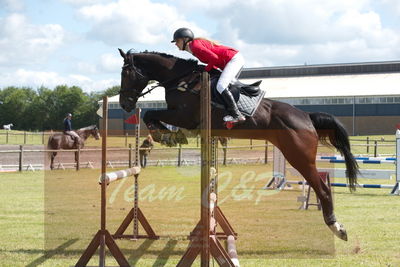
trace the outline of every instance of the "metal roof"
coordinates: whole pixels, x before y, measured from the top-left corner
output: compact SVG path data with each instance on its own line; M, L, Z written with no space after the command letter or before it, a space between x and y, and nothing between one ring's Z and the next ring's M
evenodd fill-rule
M270 98L310 97L326 97L349 96L377 96L400 95L400 73L388 73L384 74L370 74L348 75L334 75L314 76L292 77L268 78L262 79L261 89L267 92L266 93L265 97ZM241 81L250 83L259 79L244 79Z
M373 62L353 63L331 64L308 65L288 66L272 67L250 68L245 68L240 75L240 79L253 78L287 77L304 76L330 75L357 74L387 73L400 72L400 61L386 61L382 62Z
M313 65L291 66L256 68L245 68L242 72L239 78L243 83L250 83L262 79L261 89L266 91L265 97L269 98L316 97L367 96L377 96L400 95L400 61L388 61L384 62L376 62L354 63ZM163 101L165 98L164 88L158 88L139 100L139 102L146 102ZM119 95L109 98L109 102L115 103L119 101Z

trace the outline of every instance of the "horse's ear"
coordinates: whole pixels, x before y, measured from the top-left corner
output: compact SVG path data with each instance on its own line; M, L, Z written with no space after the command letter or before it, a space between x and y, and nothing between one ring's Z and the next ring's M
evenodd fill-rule
M122 49L118 48L119 51L121 56L125 59L126 58L126 54L125 53Z

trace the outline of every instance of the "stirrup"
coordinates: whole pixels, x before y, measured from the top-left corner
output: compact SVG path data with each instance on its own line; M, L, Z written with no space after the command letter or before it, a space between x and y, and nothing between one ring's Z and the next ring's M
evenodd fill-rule
M223 120L225 123L229 122L234 123L243 122L247 119L243 116L244 115L237 117L236 118L231 115L226 115L223 119Z

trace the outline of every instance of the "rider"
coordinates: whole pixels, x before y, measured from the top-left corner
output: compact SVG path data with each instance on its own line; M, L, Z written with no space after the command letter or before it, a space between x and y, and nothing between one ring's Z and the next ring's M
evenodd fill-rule
M180 28L174 32L172 43L173 41L180 50L187 51L208 65L203 69L208 72L214 68L218 68L222 70L221 74L216 87L217 90L221 95L227 105L227 109L232 118L228 116L224 118L225 121L238 122L242 122L246 119L244 115L242 115L238 108L233 96L229 90L229 84L235 81L237 76L239 75L244 65L244 59L241 53L237 50L226 46L220 45L204 38L194 38L193 32L187 28Z
M67 135L71 136L74 141L74 145L77 147L80 143L80 138L78 134L74 131L72 129L71 118L72 120L72 115L71 113L67 113L66 119L65 117L63 124L64 122L64 133Z

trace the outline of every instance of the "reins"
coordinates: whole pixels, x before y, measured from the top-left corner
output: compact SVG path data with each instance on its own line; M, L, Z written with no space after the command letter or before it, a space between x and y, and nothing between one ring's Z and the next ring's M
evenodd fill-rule
M159 87L164 87L166 90L166 92L176 89L176 87L171 87L169 88L166 86L165 85L174 81L177 80L177 81L189 75L190 74L195 72L195 70L190 70L192 71L185 72L184 74L180 75L177 77L172 78L167 80L163 82L157 82L157 84L153 86L146 91L139 94L138 98L144 96L149 93L155 89Z

